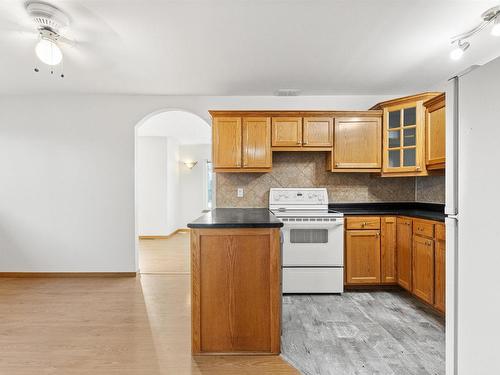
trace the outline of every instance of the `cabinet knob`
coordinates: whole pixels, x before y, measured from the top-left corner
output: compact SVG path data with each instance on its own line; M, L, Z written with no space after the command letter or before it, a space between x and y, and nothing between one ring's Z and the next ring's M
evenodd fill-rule
M309 143L306 141L302 143L305 145Z
M302 143L299 141L297 141L297 145L301 145Z

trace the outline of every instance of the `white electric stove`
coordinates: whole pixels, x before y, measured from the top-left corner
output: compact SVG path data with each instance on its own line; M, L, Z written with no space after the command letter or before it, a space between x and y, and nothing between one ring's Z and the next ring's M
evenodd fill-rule
M328 210L328 197L326 188L273 188L270 190L269 207L270 211L283 221L284 225L282 229L283 237L282 269L283 281L283 293L342 293L344 276L343 272L344 262L344 219L342 213Z

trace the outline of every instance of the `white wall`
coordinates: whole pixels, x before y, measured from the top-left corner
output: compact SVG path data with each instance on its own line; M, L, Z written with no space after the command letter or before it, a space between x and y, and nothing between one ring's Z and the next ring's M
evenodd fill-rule
M180 178L179 173L179 147L178 142L169 136L167 139L168 143L167 150L167 202L166 200L167 208L167 234L171 234L180 227L180 216L179 211L180 207L179 196L180 196L179 191Z
M211 159L211 144L201 144L199 145L184 145L179 148L181 164L180 165L180 214L181 218L180 223L180 227L185 228L188 222L202 215L202 210L206 209L205 205L206 193L206 161ZM184 161L197 161L198 163L191 169L187 168L182 162Z
M166 137L141 137L137 138L137 168L136 172L137 184L137 216L138 234L141 236L146 236L165 235L169 234L168 229L167 202L168 191L167 190L167 173L168 141Z
M208 109L294 109L366 109L377 102L391 98L386 96L274 97L188 97L97 95L5 95L0 97L0 272L55 272L60 271L103 272L136 271L134 181L134 144L135 126L149 114L160 109L182 109L196 113L209 122Z

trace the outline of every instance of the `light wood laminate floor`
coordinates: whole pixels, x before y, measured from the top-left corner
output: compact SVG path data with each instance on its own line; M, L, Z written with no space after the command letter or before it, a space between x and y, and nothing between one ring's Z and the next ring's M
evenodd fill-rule
M309 375L413 375L441 375L445 373L445 339L443 319L432 312L424 305L404 292L350 292L340 295L288 295L283 298L283 322L282 355L303 373Z
M173 267L163 274L145 274L135 278L0 278L0 375L71 375L75 374L110 375L202 374L209 375L251 375L298 374L295 370L279 356L216 356L192 357L190 353L190 275L182 267L189 259L189 251L177 252L187 259L177 259L178 268ZM180 241L188 247L188 235L181 235L172 242ZM163 240L163 245L168 252L168 241Z
M190 273L190 255L189 232L180 232L167 239L148 239L140 240L139 257L139 268L141 273Z

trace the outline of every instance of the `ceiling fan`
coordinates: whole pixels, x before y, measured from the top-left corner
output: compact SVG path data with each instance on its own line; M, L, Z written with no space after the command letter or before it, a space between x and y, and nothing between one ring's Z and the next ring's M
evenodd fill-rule
M83 2L73 1L69 2L52 1L65 6L63 8L53 5L42 0L29 0L23 3L16 0L0 0L0 39L10 44L19 43L33 43L34 53L40 62L48 67L53 74L56 69L62 72L64 60L71 61L71 66L79 65L87 70L94 68L99 69L117 64L120 60L119 54L123 51L123 41L117 32L100 16L93 10L86 7ZM38 71L37 65L34 71Z
M49 4L40 2L30 2L26 4L26 10L28 14L32 19L39 33L39 40L35 48L36 55L42 63L52 66L60 64L64 57L58 43L65 43L69 45L74 45L73 41L61 35L61 32L70 25L70 19L63 11Z

